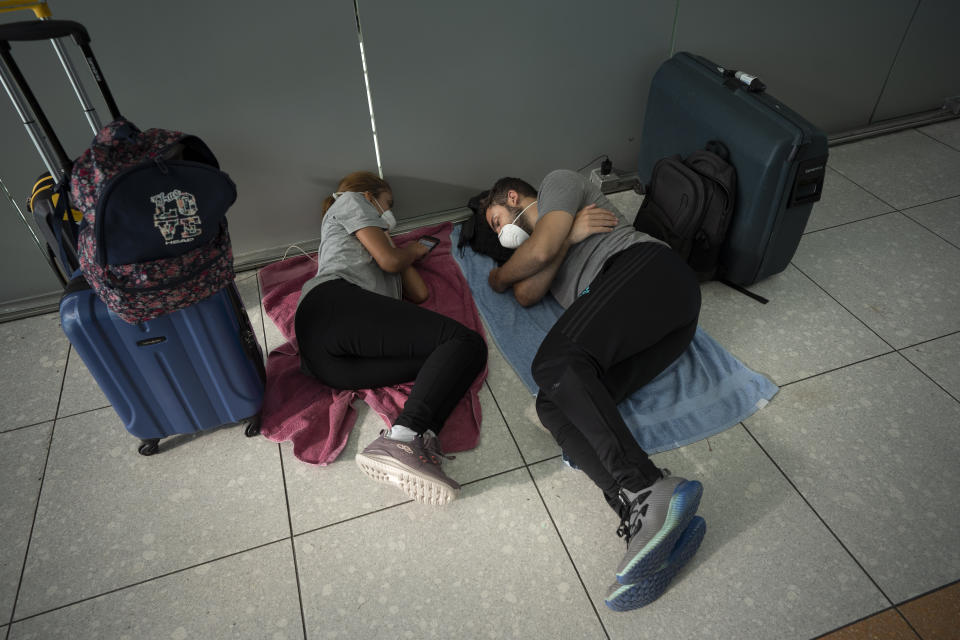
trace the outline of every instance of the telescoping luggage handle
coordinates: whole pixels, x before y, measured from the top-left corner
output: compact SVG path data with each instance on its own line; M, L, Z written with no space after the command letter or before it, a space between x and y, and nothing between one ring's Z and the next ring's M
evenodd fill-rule
M22 41L51 40L85 112L92 130L96 133L101 128L95 109L90 103L79 80L59 42L59 38L71 36L81 50L98 85L113 119L120 118L120 112L92 51L88 34L84 26L74 21L45 20L11 23L0 26L0 79L38 151L46 164L51 175L68 176L72 167L72 163L34 94L11 54L10 42ZM36 131L38 125L43 136Z

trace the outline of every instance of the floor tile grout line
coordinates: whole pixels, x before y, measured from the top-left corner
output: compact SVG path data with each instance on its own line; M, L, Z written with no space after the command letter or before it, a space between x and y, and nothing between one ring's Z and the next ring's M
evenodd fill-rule
M303 603L302 588L299 572L297 554L292 525L292 516L290 508L290 501L286 479L285 468L282 451L280 443L276 443L276 449L280 464L281 478L284 490L285 503L288 522L289 539L293 560L293 565L298 595L298 599L304 640L307 640L307 632L305 620L305 612Z
M44 420L40 422L14 427L4 431L0 431L0 437L4 436L3 435L40 426L54 422L58 418L52 418L48 420Z
M596 616L598 622L607 639L610 640L610 635L591 596L579 569L576 564L550 510L534 477L528 465L526 470L531 481L539 497L547 515L554 529L572 567L580 582L587 600L590 604Z
M896 210L875 214L871 214L859 219L840 223L826 227L803 232L802 237L805 237L825 231L832 230L866 221L875 219L899 212Z
M795 380L794 380L777 385L780 389L812 380L819 377L874 360L879 358L897 353L896 349L891 347L891 349L882 353L871 356L846 364L842 365Z
M851 177L835 166L831 165L830 167L840 175L874 198L895 211L900 211L900 208L893 205L892 203L888 202L863 185L859 183ZM919 207L923 205L915 205ZM892 211L886 213L892 213Z
M489 392L510 434L519 453L525 469L539 497L547 515L553 527L573 569L595 614L598 622L607 639L610 640L610 636L593 600L582 576L550 511L530 469L533 464L527 462L512 430L494 393L487 380L484 380ZM540 464L546 460L541 460L534 464ZM556 459L558 455L548 459Z
M957 194L940 198L919 204L906 207L897 210L901 212L901 213L905 213L912 210L928 206L930 205L942 203L947 201L956 199L960 197L960 193Z
M945 141L938 138L923 131L922 131L920 127L915 127L914 130L923 135L934 141L939 143L945 146L949 149L956 152L960 152L960 149L953 146ZM951 122L949 120L944 122Z
M853 317L885 344L892 350L897 350L895 347L855 313L851 310L812 277L800 268L795 262L791 261L790 264L799 272L818 288L845 311Z
M947 238L946 238L939 233L912 217L905 211L901 211L902 215L914 223L948 244L956 248L960 249L960 246L959 246Z
M949 397L959 404L960 404L960 398L955 396L938 382L930 375L908 357L898 350L897 354L901 356L908 364L912 366L926 378L935 385Z
M960 585L960 579L957 579L939 586L931 589L925 592L909 598L893 606L897 607L904 606L923 598L927 597L933 594L956 585Z
M826 529L834 538L841 547L857 565L869 580L887 601L891 607L894 605L893 601L879 585L873 577L864 567L857 557L850 551L844 543L814 507L803 493L799 489L791 478L751 431L745 422L740 422L744 429L761 450L812 512Z
M89 413L99 411L106 409L112 408L112 404L107 404L102 406L88 409L56 417L58 420L75 417Z
M397 508L415 502L412 498L403 501L343 519L299 532L292 535L293 538L297 538L324 530L356 520L374 515L388 510Z
M292 533L292 537L296 538L330 528L356 520L367 517L392 509L416 502L412 499L408 499L403 501L353 516L296 533ZM463 483L461 486L467 486L488 480L503 475L524 469L526 465L521 465L505 470L501 471Z
M102 597L146 584L157 580L186 572L206 565L211 564L289 540L287 536L213 558L141 580L110 589L106 591L57 606L19 619L11 620L10 625L22 622L58 611Z
M885 213L887 214L897 212L903 213L905 211L938 203L960 197L960 193L936 198L927 202L923 202L903 207L896 206L858 182L838 168L832 165L827 165L831 169L854 185L893 210ZM850 221L852 222L836 226L841 226L854 223L859 221ZM886 214L879 214L876 216L870 216L866 219ZM816 230L809 233L814 233L821 230Z
M484 383L497 408L497 410L507 429L512 439L524 466L528 464L525 457L507 420L501 407L499 402L494 394L493 390L489 384L489 380L485 378Z
M11 608L6 637L8 638L13 624L22 586L37 519L47 469L57 422L56 416L51 424L46 453L42 470L30 529L27 539L27 544L24 550L18 581ZM65 385L67 371L73 349L68 342L67 354L61 379L61 384L54 416L58 414Z
M960 404L960 398L956 397L902 352L946 337L960 334L960 331L954 331L932 338L898 348L893 346L856 315L837 300L807 274L794 264L795 268L850 314L887 345L891 350L827 370L813 374L809 376L778 385L781 389L785 387L809 380L853 366L895 353L904 359L952 399Z

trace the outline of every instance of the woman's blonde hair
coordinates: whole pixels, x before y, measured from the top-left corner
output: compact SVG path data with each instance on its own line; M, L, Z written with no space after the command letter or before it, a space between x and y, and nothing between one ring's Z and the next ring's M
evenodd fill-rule
M341 180L337 188L337 192L371 192L375 198L384 192L392 190L388 183L373 173L365 171L358 171L349 174ZM325 214L335 201L334 197L331 195L326 197L322 204L322 214Z

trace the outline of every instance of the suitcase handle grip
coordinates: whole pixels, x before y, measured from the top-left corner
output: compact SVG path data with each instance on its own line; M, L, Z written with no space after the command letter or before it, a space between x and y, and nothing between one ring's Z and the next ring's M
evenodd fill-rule
M4 43L22 41L48 40L73 35L78 45L89 44L90 38L86 29L83 25L74 21L60 20L39 20L10 23L0 26L0 42Z
M52 15L46 3L46 0L0 0L0 13L10 12L20 10L31 9L38 19L50 19Z

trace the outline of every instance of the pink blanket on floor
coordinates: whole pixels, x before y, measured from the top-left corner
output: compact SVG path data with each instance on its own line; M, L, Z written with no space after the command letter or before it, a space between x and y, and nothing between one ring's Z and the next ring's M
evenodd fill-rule
M358 413L351 403L360 397L390 425L399 413L410 391L411 383L388 387L359 390L336 390L301 372L294 330L295 311L303 284L315 274L317 268L314 255L284 259L263 268L259 273L264 311L274 322L288 342L270 352L267 361L267 379L262 412L261 433L273 442L292 441L295 457L310 464L325 465L335 460L345 445ZM450 254L452 223L444 223L395 237L394 242L400 246L423 235L432 235L442 242L416 266L430 290L430 297L422 306L455 319L484 336L482 324L465 278ZM478 393L487 373L485 368L452 412L438 436L445 452L457 452L475 447L479 438L481 411Z

